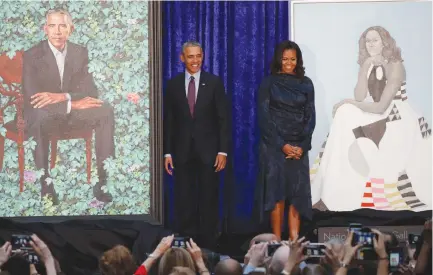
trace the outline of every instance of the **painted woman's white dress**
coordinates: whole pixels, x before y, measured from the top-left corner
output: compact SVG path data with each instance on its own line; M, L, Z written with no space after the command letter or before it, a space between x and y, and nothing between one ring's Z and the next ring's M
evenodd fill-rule
M327 139L323 145L320 153L310 170L312 197L313 204L325 206L332 211L349 211L361 208L371 208L381 210L408 210L419 211L432 209L432 153L431 130L428 125L426 119L415 112L408 103L406 92L406 83L402 82L400 89L384 114L374 114L365 112L351 104L344 104L337 110ZM379 101L386 83L385 70L383 66L371 66L368 75L368 83L369 95L366 100Z

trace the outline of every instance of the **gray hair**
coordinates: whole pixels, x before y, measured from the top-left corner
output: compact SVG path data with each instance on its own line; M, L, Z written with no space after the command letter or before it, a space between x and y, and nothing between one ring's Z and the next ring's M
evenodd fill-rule
M67 24L71 27L73 27L73 23L71 14L66 10L64 9L58 8L56 9L51 9L47 11L46 16L46 22L48 22L48 16L52 14L60 14L66 16Z
M288 260L290 253L290 248L287 246L280 246L275 252L271 259L269 266L269 273L272 274L281 274L281 273L284 269L284 267Z
M185 42L182 46L182 53L184 53L186 48L189 47L198 47L203 51L202 47L200 43L195 41L189 41Z

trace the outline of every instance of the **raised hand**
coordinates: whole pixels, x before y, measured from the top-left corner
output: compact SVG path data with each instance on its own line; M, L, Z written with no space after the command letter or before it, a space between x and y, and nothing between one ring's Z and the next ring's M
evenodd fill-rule
M160 243L158 245L152 253L153 257L158 258L160 257L170 248L174 238L174 235L169 235L171 236L167 236L161 239Z
M356 251L363 245L360 243L359 242L356 246L352 246L353 232L354 231L350 231L344 245L344 249L342 254L343 254L341 258L341 262L347 265L349 265L355 255Z
M248 265L255 267L258 267L262 265L265 261L268 244L267 242L260 242L262 243L255 244L250 248L249 252L248 252L250 256L249 260Z
M10 242L6 242L0 249L0 267L9 260L10 254L11 256L12 246Z
M52 253L51 252L46 244L36 235L32 235L31 237L32 241L31 240L30 244L36 253L42 260L43 262L53 259Z
M297 238L292 241L289 242L290 251L289 256L289 258L285 266L284 270L290 273L296 265L305 260L309 257L303 254L304 249L309 243L309 241L305 241L305 237L301 237L303 238Z
M374 248L377 254L380 258L387 258L388 256L387 251L386 253L385 240L384 236L379 230L373 229L372 228L372 232L376 234L378 236L377 241L374 237L373 240Z
M186 244L187 246L187 250L190 254L194 261L197 267L200 274L201 274L204 272L208 273L208 271L205 264L202 256L202 252L199 246L194 242L192 238Z

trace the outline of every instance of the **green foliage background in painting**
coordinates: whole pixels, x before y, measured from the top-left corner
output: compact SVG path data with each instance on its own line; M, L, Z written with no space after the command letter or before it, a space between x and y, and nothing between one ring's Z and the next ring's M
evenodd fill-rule
M113 202L103 205L93 198L92 187L98 180L96 169L96 159L93 145L92 168L92 184L87 184L85 149L84 140L59 141L58 146L58 155L55 168L50 171L51 179L62 203L54 207L49 199L41 199L39 177L43 171L36 171L32 154L35 143L31 138L25 144L25 190L20 194L19 189L17 144L6 139L5 149L4 167L0 174L0 216L47 216L147 214L150 206L149 187L150 187L149 160L150 147L149 140L149 81L148 58L148 1L0 1L0 53L6 53L12 58L16 51L26 50L45 38L42 28L45 21L45 14L49 8L66 8L71 14L76 28L69 41L88 47L89 54L89 69L99 90L100 98L110 103L115 108L116 128L115 136L116 158L106 160L105 165L109 173L109 179L106 187L113 196ZM5 122L14 119L15 109L9 108L5 115ZM0 105L5 103L6 98L0 98ZM5 129L0 127L0 134L5 135Z

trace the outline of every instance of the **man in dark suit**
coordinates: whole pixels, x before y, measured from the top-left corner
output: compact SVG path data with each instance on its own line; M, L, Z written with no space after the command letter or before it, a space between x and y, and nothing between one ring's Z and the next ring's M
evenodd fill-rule
M228 116L227 101L223 83L219 77L201 70L203 58L203 52L200 44L196 42L186 42L183 46L180 58L185 65L186 70L168 81L166 88L164 100L164 147L165 169L169 175L174 175L174 210L175 230L180 234L190 236L198 235L200 245L209 248L215 245L218 223L218 196L219 172L225 168L229 141Z
M28 136L32 136L36 142L36 147L34 151L35 164L38 169L44 169L45 173L41 180L41 196L50 196L56 205L58 201L53 184L47 183L48 167L49 135L55 132L61 132L73 130L90 129L95 129L97 165L99 181L94 187L93 191L96 198L101 201L108 202L112 200L111 194L102 192L101 187L105 185L107 177L106 172L103 167L103 161L107 158L114 155L114 113L112 107L98 99L98 92L91 75L88 71L88 52L86 48L67 41L74 28L70 14L64 10L57 9L48 11L44 28L48 40L42 41L25 52L23 58L23 71L22 88L24 96L24 117L26 125L26 132Z

